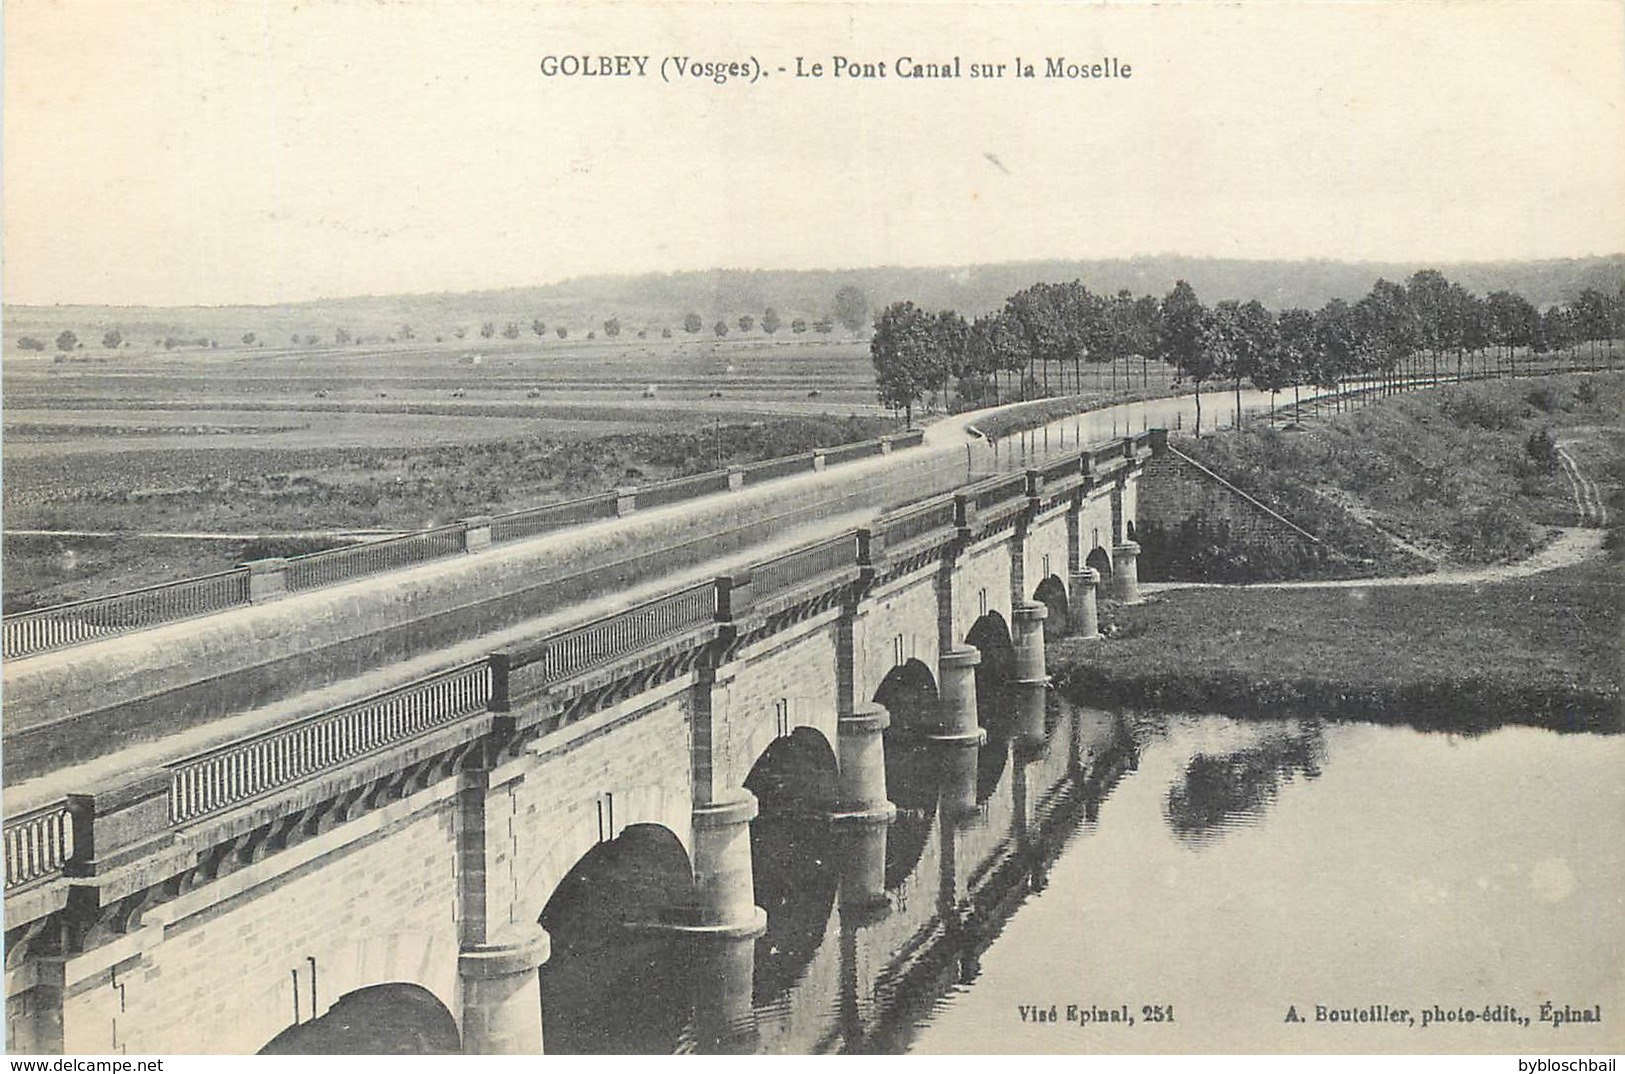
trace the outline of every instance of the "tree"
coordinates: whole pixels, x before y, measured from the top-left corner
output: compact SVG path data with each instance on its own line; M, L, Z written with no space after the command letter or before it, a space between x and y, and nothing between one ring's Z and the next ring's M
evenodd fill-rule
M777 332L782 323L776 309L768 306L764 311L761 320L761 328L764 333L771 335Z
M480 332L480 336L486 339L490 339L496 334L496 329L493 322L485 322L481 324Z
M683 330L690 334L698 333L703 328L703 320L697 312L691 311L685 315L683 323Z
M557 337L562 340L568 338L569 330L565 325L559 325L555 327L555 333Z
M117 349L122 345L123 339L121 332L116 328L107 331L102 338L102 344L105 348L112 349Z
M1598 288L1584 288L1573 302L1572 308L1579 339L1591 342L1591 355L1595 360L1598 341L1611 338L1613 325L1608 298Z
M307 334L304 338L305 344L308 346L315 346L318 342L318 337L314 334Z
M252 346L255 342L257 337L255 332L250 331L243 334L240 341L245 345Z
M728 335L728 326L725 320L720 319L714 324L713 331L718 338Z
M1278 344L1275 363L1279 377L1294 387L1294 410L1301 406L1300 385L1312 375L1315 347L1315 317L1310 311L1299 308L1291 308L1281 311L1277 320Z
M621 325L618 318L612 317L603 322L604 335L612 338L618 336L621 330Z
M415 338L415 333L412 325L408 323L403 323L400 327L398 334L399 338L405 340L411 340Z
M834 324L829 318L822 318L814 323L813 328L816 333L827 334L833 332Z
M849 284L839 288L834 297L833 312L834 319L850 332L856 333L862 329L867 322L869 309L867 299L858 287Z
M37 338L25 336L18 339L18 347L23 350L36 351L42 351L46 349L45 343Z
M547 326L543 320L536 318L531 323L531 328L534 334L540 337L545 335Z
M1283 381L1277 382L1278 373L1273 367L1276 363L1276 353L1279 349L1279 337L1274 317L1255 299L1239 307L1237 314L1240 331L1229 372L1234 382L1236 411L1235 426L1239 429L1242 423L1241 382L1245 377L1262 390L1276 391L1285 386Z
M792 320L790 327L793 334L804 334L807 330L808 325L805 319L797 318Z
M665 339L669 339L673 337L673 333L671 327L667 326L661 329L661 338Z
M879 401L893 409L905 409L907 423L912 424L913 407L926 391L945 382L944 366L937 353L938 318L905 300L890 305L877 316L870 346L872 362L875 368Z
M1190 380L1195 389L1196 424L1195 435L1200 436L1201 408L1200 393L1201 383L1213 375L1215 368L1213 359L1204 346L1205 336L1209 330L1207 312L1188 283L1178 279L1174 288L1164 299L1161 305L1156 349L1158 358L1173 367L1179 380Z
M512 340L517 339L520 333L519 325L515 322L506 322L502 330L502 334L504 338Z
M755 319L751 314L740 315L737 321L738 326L741 333L747 333L751 331L755 323Z
M77 335L71 330L64 329L56 338L56 347L58 351L66 352L76 349L79 343Z

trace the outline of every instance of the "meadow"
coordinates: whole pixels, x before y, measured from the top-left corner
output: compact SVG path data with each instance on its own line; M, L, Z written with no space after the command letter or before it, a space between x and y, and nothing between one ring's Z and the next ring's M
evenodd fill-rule
M250 552L282 555L343 542L350 531L399 531L508 510L874 436L899 427L895 417L876 404L867 344L859 339L783 337L774 339L456 340L339 347L87 348L62 356L7 351L4 361L4 602L8 612L231 566ZM134 538L138 534L231 534L232 540Z

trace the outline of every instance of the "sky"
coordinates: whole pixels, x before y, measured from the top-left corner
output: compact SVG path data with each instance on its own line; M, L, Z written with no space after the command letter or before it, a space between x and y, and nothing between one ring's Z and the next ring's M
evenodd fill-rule
M530 3L514 0L5 0L3 291L8 304L264 304L321 297L522 287L587 274L726 268L833 268L1177 254L1194 256L1450 262L1625 252L1625 4L1615 0L1166 3ZM545 76L545 56L647 56L646 77ZM680 56L761 66L758 79L661 79L662 60ZM1129 78L1045 78L1046 57L1130 65ZM961 78L899 78L898 59L960 64ZM876 64L874 78L834 77L835 58ZM970 78L970 63L1006 64L1003 78ZM1016 56L1034 65L1035 78L1015 77Z

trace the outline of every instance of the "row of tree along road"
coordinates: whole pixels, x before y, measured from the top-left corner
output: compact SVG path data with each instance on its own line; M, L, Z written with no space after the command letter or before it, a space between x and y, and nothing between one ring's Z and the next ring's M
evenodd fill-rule
M1582 290L1572 301L1539 310L1519 294L1500 289L1480 298L1431 268L1398 283L1378 278L1370 292L1353 303L1334 298L1317 310L1294 308L1272 311L1258 301L1225 300L1206 307L1183 279L1163 298L1120 291L1114 297L1091 292L1080 283L1037 283L1007 298L1003 308L968 321L955 310L931 312L908 301L895 302L876 315L870 348L881 402L912 417L914 405L953 386L957 410L1082 390L1085 363L1110 364L1114 379L1119 362L1139 360L1143 383L1150 360L1168 364L1177 383L1188 383L1196 392L1197 434L1201 426L1202 385L1222 382L1236 391L1238 425L1242 384L1273 392L1306 384L1329 390L1350 381L1394 384L1443 372L1457 377L1517 369L1517 358L1566 352L1572 360L1583 343L1594 361L1604 340L1611 361L1614 339L1625 335L1625 278L1615 288Z

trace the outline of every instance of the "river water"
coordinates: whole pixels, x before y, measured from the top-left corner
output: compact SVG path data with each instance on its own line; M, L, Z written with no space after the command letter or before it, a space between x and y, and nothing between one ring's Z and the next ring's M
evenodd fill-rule
M889 773L900 816L888 828L844 829L774 816L768 800L754 840L757 901L770 911L767 935L731 944L654 943L571 967L568 938L543 974L548 1051L915 1052L1533 1052L1618 1050L1625 1038L1625 739L1511 727L1473 737L1373 724L1112 714L1053 701L1044 746L1008 741L997 727L973 756L897 747ZM1578 1019L1561 1027L1540 1019L1545 1002ZM569 992L545 989L550 972Z

